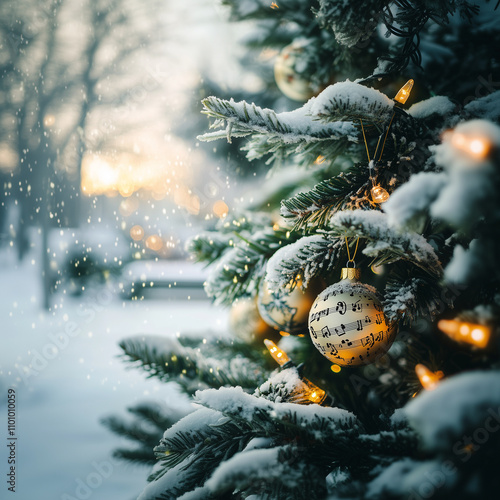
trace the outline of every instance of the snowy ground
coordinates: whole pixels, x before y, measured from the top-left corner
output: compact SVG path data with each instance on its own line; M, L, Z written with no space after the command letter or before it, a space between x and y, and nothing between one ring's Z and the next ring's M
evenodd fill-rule
M182 406L188 404L172 384L162 384L154 380L146 380L142 371L126 369L126 365L116 357L120 351L116 343L124 337L142 332L170 336L183 331L225 330L227 313L212 307L209 301L167 300L124 301L106 290L89 290L87 294L77 298L57 294L53 312L43 312L39 272L35 249L33 265L30 257L21 265L16 264L13 253L2 252L0 256L0 285L2 299L0 303L1 346L0 357L0 433L5 444L7 435L7 388L15 388L17 400L16 494L8 497L23 499L30 498L65 500L88 498L92 500L132 500L146 484L147 469L134 467L112 460L112 449L128 443L112 434L99 423L100 418L113 414L125 415L126 408L140 401L155 400ZM6 448L4 443L0 448L0 468L3 478L8 471ZM0 498L6 498L8 485L2 478Z

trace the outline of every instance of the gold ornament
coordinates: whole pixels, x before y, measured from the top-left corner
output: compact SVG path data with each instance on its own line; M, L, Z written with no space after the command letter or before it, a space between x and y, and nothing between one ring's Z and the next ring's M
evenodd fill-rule
M259 290L257 303L259 312L265 322L283 334L297 335L304 334L307 330L307 320L309 311L319 289L318 285L314 282L309 284L306 290L301 290L300 281L293 290L285 289L270 288L266 281L262 280Z
M375 288L357 281L356 270L352 268L343 268L342 277L348 276L338 283L330 286L321 292L316 299L310 311L308 324L312 342L322 355L337 365L344 366L351 366L371 363L384 354L391 347L397 329L388 323L383 312L383 308Z
M300 57L303 48L296 44L290 44L282 49L275 62L274 69L275 80L278 87L284 95L293 100L297 101L304 102L316 95L319 89L314 89L310 81L301 76L296 72L295 67L297 61Z
M229 315L229 327L231 332L240 339L248 343L255 342L261 342L265 338L271 338L279 341L280 335L264 321L258 311L256 299L244 298L239 298L232 305Z

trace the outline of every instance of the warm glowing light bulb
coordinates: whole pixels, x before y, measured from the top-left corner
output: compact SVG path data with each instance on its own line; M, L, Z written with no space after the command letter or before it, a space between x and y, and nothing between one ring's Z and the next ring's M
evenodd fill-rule
M459 328L459 333L464 336L468 335L470 333L470 329L468 325L466 324L462 324Z
M471 151L474 155L483 156L487 148L486 144L483 140L479 139L474 139L470 142L469 147Z
M270 6L272 10L273 9L278 9L279 7L277 3L276 2L272 2Z
M491 143L486 138L480 137L470 137L458 132L453 132L451 136L451 144L457 149L466 153L474 158L479 160L487 157L491 149Z
M300 392L303 398L311 403L320 404L326 399L327 395L325 391L312 382L306 378L301 378L301 384L298 385L297 388Z
M426 367L425 365L421 364L417 364L415 367L415 371L424 389L429 390L433 390L437 385L440 379L444 376L441 371L433 372Z
M486 326L472 323L465 322L454 319L452 320L440 320L437 325L440 330L453 340L470 344L479 348L484 348L488 345L491 334L490 328Z
M375 203L383 203L388 200L390 196L388 192L382 187L378 185L372 188L371 191L372 198Z
M282 350L272 341L268 339L264 339L264 344L265 344L274 360L281 366L285 365L290 359L286 353Z
M326 396L326 392L318 387L316 387L309 395L308 399L313 403L319 404L324 400Z
M325 156L319 154L314 163L318 165L319 165L325 162L326 160Z
M451 134L451 141L453 145L459 149L464 149L466 146L468 142L466 136L460 133L456 132L455 132ZM448 133L447 132L447 137L449 137Z
M414 80L410 78L405 84L398 92L395 97L394 100L402 104L405 104L410 95L412 88L414 84Z
M478 328L474 328L471 333L471 338L476 342L483 342L485 337L485 334L482 330Z
M341 371L341 367L339 365L335 364L334 364L332 365L331 366L331 371L335 373L339 373Z

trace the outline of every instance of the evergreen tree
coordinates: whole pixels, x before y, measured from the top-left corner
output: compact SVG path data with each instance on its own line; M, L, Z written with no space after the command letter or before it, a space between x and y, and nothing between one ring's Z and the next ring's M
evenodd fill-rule
M209 97L203 99L203 112L212 119L212 130L200 137L205 140L247 137L244 149L249 160L266 159L270 174L261 184L269 202L260 204L261 211L231 212L216 228L193 239L188 246L195 258L212 266L206 290L216 303L232 307L236 338L205 339L182 335L176 342L147 336L124 340L121 345L127 357L161 380L177 381L199 407L166 429L153 451L157 460L140 499L350 499L497 498L500 433L500 275L494 259L500 254L500 64L500 14L494 1L440 0L300 1L224 0L234 21L254 19L256 30L248 50L280 48L275 67L276 82L287 96L305 101L291 110L278 112L253 103ZM281 331L279 346L262 339ZM275 329L262 333L262 320Z

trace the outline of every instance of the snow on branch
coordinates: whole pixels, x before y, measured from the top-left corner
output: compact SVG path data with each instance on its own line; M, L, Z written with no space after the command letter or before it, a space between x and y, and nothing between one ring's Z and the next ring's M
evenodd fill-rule
M302 451L295 443L286 445L270 448L246 450L232 457L220 465L206 484L216 498L222 498L223 495L234 491L245 492L245 498L258 498L251 493L257 494L259 498L293 498L297 500L310 500L323 498L325 493L323 483L324 471L316 465L309 463L304 459Z
M237 454L219 466L206 484L209 489L216 495L234 491L236 486L238 490L245 490L259 482L279 481L284 476L288 481L290 469L289 464L279 462L279 454L281 447L266 449L254 449Z
M293 431L313 439L325 439L333 437L337 433L342 434L349 431L358 430L360 425L353 413L343 409L320 406L316 405L299 405L292 403L277 403L245 393L240 387L233 387L216 390L210 389L195 393L195 401L208 408L219 411L225 415L253 424L260 419L263 423L263 427L272 428L277 425L285 423L294 427Z
M235 236L235 244L233 248L226 252L218 262L216 266L211 269L209 276L205 283L205 290L207 294L215 299L216 303L220 304L231 305L236 298L244 296L254 296L257 291L257 285L263 275L268 258L279 248L287 243L295 241L300 235L281 229L276 231L271 228L257 232L248 238L239 235L240 242Z
M337 258L343 243L337 238L333 240L327 238L323 235L313 235L304 237L295 242L281 248L269 259L266 269L266 280L270 283L276 284L281 288L298 281L299 276L302 282L302 286L306 288L311 278L321 275L330 271L337 265Z
M369 38L377 27L376 14L388 3L383 0L356 0L348 2L340 2L336 0L319 0L319 9L315 12L319 23L322 28L332 30L338 43L347 47L352 47L361 42Z
M441 190L448 181L447 175L443 173L425 172L421 172L412 176L407 183L404 184L394 191L388 201L384 204L383 208L384 212L388 214L390 224L396 227L402 228L407 227L418 228L428 214L431 205L437 198Z
M206 231L190 239L186 243L185 248L190 254L194 256L196 262L203 262L212 263L221 258L231 245L231 235L218 233L213 231L210 232Z
M192 413L182 419L165 432L159 444L153 449L158 461L148 479L149 483L140 496L138 500L157 500L165 498L178 498L183 494L188 492L197 486L201 486L212 470L216 467L217 463L212 455L212 464L203 456L210 452L214 455L212 447L207 446L205 441L213 435L213 427L221 422L222 415L218 412L203 408Z
M361 119L371 122L385 122L390 119L394 105L394 101L378 90L364 86L354 82L346 81L337 83L328 87L316 97L309 101L310 107L310 111L312 118L324 122L347 121L353 121Z
M464 113L467 119L479 118L486 119L496 122L500 121L500 90L498 90L478 99L473 100L464 107Z
M302 160L312 163L319 154L328 155L337 154L347 148L349 144L358 142L358 132L352 124L347 122L336 122L326 125L314 120L310 115L310 101L302 107L290 112L276 113L272 109L261 108L253 104L249 104L245 101L236 102L232 99L228 101L213 97L208 97L202 101L204 108L202 112L216 119L210 128L217 129L226 126L224 131L218 131L198 136L200 140L209 141L226 137L230 143L232 137L244 137L252 134L252 139L245 148L248 152L247 156L250 160L269 155L268 163L281 160L290 155L302 155Z
M421 444L425 450L447 452L455 451L453 446L482 426L489 420L498 422L500 403L500 373L497 369L492 371L477 371L458 374L443 381L432 391L425 391L418 397L410 401L403 410L412 426L421 437Z
M377 257L382 254L386 262L394 262L401 259L411 262L425 271L434 275L442 275L442 268L438 258L432 247L423 236L413 232L399 232L389 224L388 216L382 212L357 210L352 211L346 210L335 214L331 220L332 232L343 236L364 238L368 241L362 252L368 256Z
M299 193L291 198L281 202L281 215L286 219L294 223L294 231L310 225L316 228L322 228L327 225L330 217L338 210L344 208L352 208L355 203L356 208L361 206L363 199L359 193L364 192L362 187L367 187L368 181L365 167L355 166L347 172L320 182L308 191Z
M402 321L409 323L418 316L423 317L432 318L439 313L444 302L451 307L451 299L447 294L443 294L442 288L433 280L425 279L424 273L420 276L413 276L400 279L395 277L390 280L386 286L384 293L384 312L390 322L397 321Z
M130 361L138 363L151 377L155 376L164 381L176 381L187 393L192 393L201 387L220 387L226 385L238 385L253 391L256 383L256 376L262 381L264 377L263 370L248 358L232 354L225 359L212 357L210 352L206 353L199 349L184 346L176 339L150 335L141 335L125 339L120 342L120 346ZM224 343L221 339L217 344L220 354L226 349ZM210 346L204 346L207 351ZM230 346L228 350L233 351Z
M457 106L451 99L446 96L434 96L430 98L413 104L408 111L408 114L417 119L423 120L427 119L433 115L449 116L456 111Z

